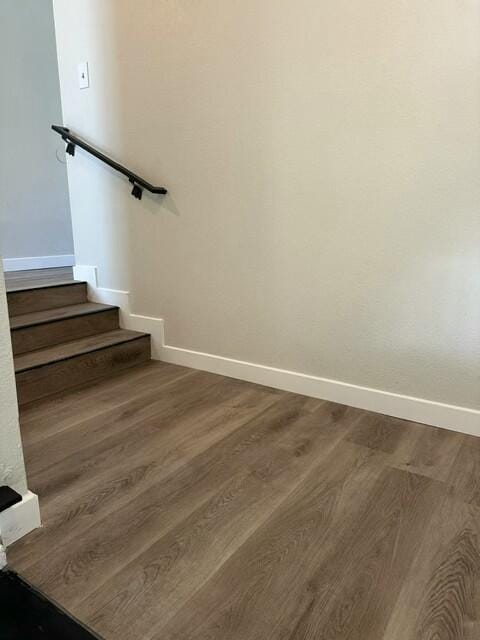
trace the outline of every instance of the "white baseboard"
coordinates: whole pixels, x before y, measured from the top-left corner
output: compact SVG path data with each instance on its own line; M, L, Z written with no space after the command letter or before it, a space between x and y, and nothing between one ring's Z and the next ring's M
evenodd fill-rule
M18 271L49 268L62 267L69 267L75 265L75 259L74 255L66 255L42 256L32 257L10 258L3 258L3 269L5 272L10 271Z
M390 392L300 373L176 347L166 344L164 330L164 323L162 319L135 315L130 312L129 292L107 289L98 287L97 272L96 267L86 266L78 266L74 268L74 278L87 281L89 285L89 296L96 301L119 306L121 310L121 321L123 327L150 333L152 337L152 358L276 388L347 405L412 421L473 435L480 436L480 411Z
M161 360L172 363L206 371L296 393L347 405L404 419L474 435L480 437L480 411L409 396L402 395L343 382L237 360L165 345L161 353Z
M41 526L39 504L37 495L28 491L20 502L0 513L0 541L6 548L28 533Z
M151 337L152 358L159 361L164 341L164 323L163 319L135 314L131 312L130 301L130 294L126 291L110 289L98 286L97 268L94 266L80 265L74 267L73 271L74 279L88 282L88 296L91 301L118 306L120 309L120 324L123 328L141 332L149 333Z

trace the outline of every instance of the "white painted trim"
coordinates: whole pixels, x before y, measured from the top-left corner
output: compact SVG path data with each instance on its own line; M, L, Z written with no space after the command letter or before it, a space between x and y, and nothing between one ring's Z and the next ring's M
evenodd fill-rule
M164 343L164 323L163 319L140 315L130 313L125 319L124 324L125 328L150 334L151 338L151 355L153 360L161 360L162 346Z
M73 276L75 280L87 282L92 289L96 289L98 286L97 267L88 265L75 265L73 268Z
M226 376L355 407L396 417L473 435L480 436L480 411L467 408L394 393L281 369L165 345L161 352L161 360L180 365L208 371Z
M6 548L22 537L41 526L39 504L37 495L28 491L20 502L0 513L0 539Z
M31 257L9 258L3 258L3 269L5 272L10 271L17 271L61 267L69 267L75 265L75 259L74 255L66 255L43 256Z
M158 360L160 359L161 350L164 343L164 319L135 314L131 312L130 301L130 294L126 291L110 289L98 286L98 279L97 268L93 266L84 265L74 266L73 273L75 280L86 281L88 284L88 298L92 301L104 304L117 305L120 309L120 323L121 327L132 330L142 332L149 333L151 337L152 358Z
M129 292L114 290L98 287L97 268L90 266L78 266L74 268L74 278L87 281L89 286L89 296L92 300L120 306L122 327L147 332L152 335L152 358L184 366L207 371L272 387L392 416L473 435L480 436L480 411L464 407L451 405L416 397L408 396L301 373L176 347L165 343L164 321L160 319L132 314L130 309Z

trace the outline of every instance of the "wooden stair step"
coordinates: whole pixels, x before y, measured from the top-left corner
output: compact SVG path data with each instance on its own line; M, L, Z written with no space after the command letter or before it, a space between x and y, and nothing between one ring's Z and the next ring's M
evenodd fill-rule
M80 338L114 330L119 328L118 307L90 302L77 304L13 316L10 319L13 354L16 355Z
M20 329L39 325L69 318L98 313L108 310L115 310L119 308L116 306L92 302L82 303L60 307L14 316L10 319L10 326L12 330Z
M111 373L148 361L150 357L150 335L123 329L117 329L100 334L83 338L18 355L14 359L19 404L24 404L52 394L105 376Z
M35 280L29 279L11 278L13 277L8 278L13 272L4 273L6 289L7 293L10 292L26 291L34 289L56 286L63 286L78 282L80 282L72 279L67 279L47 278Z
M142 333L123 329L115 330L71 341L19 355L14 358L15 373L17 373L31 369L40 367L88 353L100 350L104 348L138 339L147 335Z
M18 287L11 289L7 293L7 297L9 313L10 317L71 305L79 304L87 302L87 282L69 281L69 282L23 287Z

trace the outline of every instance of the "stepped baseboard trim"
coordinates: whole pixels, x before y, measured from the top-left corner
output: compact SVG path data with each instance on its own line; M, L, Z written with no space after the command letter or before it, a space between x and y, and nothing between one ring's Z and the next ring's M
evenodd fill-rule
M119 307L120 326L123 328L151 334L151 341L152 359L161 360L161 352L164 342L164 323L163 319L135 314L131 312L130 301L130 294L128 291L116 290L98 286L98 276L97 267L86 265L78 265L73 268L74 279L87 282L88 286L88 296L91 301L106 304L117 306Z
M17 271L61 267L67 267L74 266L75 262L75 255L67 254L65 255L43 256L32 257L6 258L3 259L3 269L5 272L10 271Z
M35 529L41 526L40 512L39 507L38 496L32 492L28 491L23 497L21 501L0 513L0 540L3 545L7 547Z
M78 266L74 268L74 279L86 281L89 286L89 296L93 301L120 306L120 321L124 328L150 333L152 337L152 358L184 366L203 370L222 375L355 407L408 420L476 436L480 436L480 411L467 408L394 393L301 373L176 347L166 344L163 319L137 315L130 312L129 292L98 287L97 268L93 266Z
M161 352L161 360L171 363L194 368L275 388L330 401L433 426L444 428L480 437L480 411L467 408L394 393L300 373L180 348L165 345Z

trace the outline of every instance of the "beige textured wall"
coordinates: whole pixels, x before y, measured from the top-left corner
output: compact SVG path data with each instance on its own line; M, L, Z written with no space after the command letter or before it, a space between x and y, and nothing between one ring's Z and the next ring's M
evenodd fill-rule
M16 395L8 313L5 291L5 285L2 267L2 263L0 259L0 486L8 485L24 495L27 489L22 446L19 428L17 399Z
M166 184L171 195L162 202L147 196L139 203L128 196L128 188L117 175L80 153L68 166L77 263L98 265L101 285L133 291L135 312L165 318L168 344L473 408L480 408L480 37L480 4L475 0L363 0L135 0L54 0L65 123L154 182ZM91 89L80 92L76 84L76 64L83 59L90 62Z

